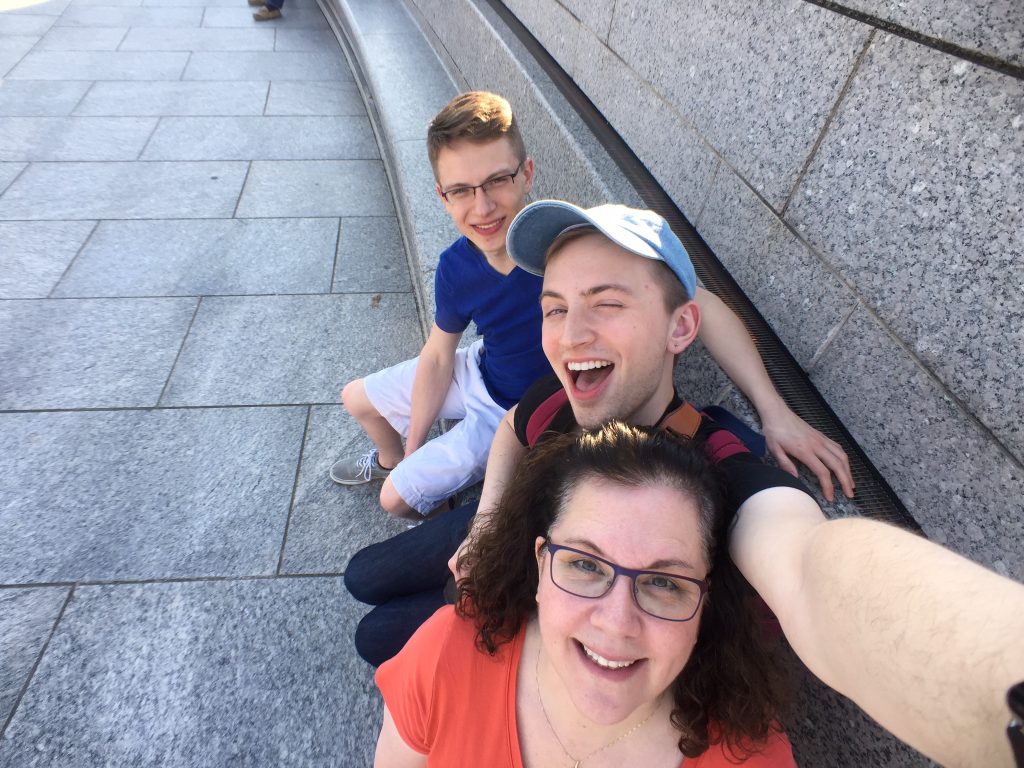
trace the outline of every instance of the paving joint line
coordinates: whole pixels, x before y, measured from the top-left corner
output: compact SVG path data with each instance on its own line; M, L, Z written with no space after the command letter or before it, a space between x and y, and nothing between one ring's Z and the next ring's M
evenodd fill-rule
M276 575L281 576L287 543L297 495L299 481L305 450L311 417L312 406L307 406L307 411L302 438L300 442L287 516L276 570Z

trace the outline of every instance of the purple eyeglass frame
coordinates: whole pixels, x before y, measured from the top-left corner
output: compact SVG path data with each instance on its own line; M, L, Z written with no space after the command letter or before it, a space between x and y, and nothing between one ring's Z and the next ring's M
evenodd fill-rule
M696 615L704 598L709 590L710 582L706 579L697 579L668 572L660 571L627 568L589 552L562 545L555 544L549 538L545 538L543 546L547 548L551 555L549 567L549 576L554 586L566 593L584 599L599 599L607 595L613 589L616 578L621 575L629 578L632 584L632 594L634 602L638 609L646 614L658 619L675 622L684 622L692 620ZM681 579L697 585L700 590L700 597L695 605L693 614L684 619L674 619L656 615L647 610L640 605L637 595L637 584L636 579L639 575L664 575L675 579ZM554 578L553 571L554 553L560 550L565 550L604 563L612 569L613 577L603 594L592 597L577 594L558 584Z

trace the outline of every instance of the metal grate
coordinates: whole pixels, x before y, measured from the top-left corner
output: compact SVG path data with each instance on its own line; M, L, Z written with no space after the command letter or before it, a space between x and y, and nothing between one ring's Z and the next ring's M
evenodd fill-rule
M835 414L782 342L691 224L640 160L590 100L544 48L500 0L485 0L530 53L615 162L649 208L665 218L687 249L700 280L744 321L763 359L770 377L786 403L807 422L841 445L847 453L857 490L855 501L863 516L892 523L921 534L920 527Z

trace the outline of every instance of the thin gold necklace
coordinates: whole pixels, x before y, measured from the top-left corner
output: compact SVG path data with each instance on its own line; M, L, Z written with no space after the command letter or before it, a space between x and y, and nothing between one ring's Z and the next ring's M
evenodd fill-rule
M539 681L539 671L540 649L538 647L535 666L535 677L538 696L543 714L553 736L565 755L573 764L572 768L579 768L583 762L600 753L634 733L649 721L657 711L657 707L646 717L641 721L635 724L629 729L609 742L581 758L577 758L569 753L554 727L546 710Z

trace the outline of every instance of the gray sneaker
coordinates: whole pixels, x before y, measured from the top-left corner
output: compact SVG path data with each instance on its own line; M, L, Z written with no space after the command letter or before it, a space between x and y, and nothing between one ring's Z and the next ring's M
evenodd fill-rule
M346 485L355 485L367 483L378 479L382 480L388 477L391 470L382 468L378 461L378 452L375 448L363 455L356 457L347 457L340 460L331 467L330 476L335 483Z

